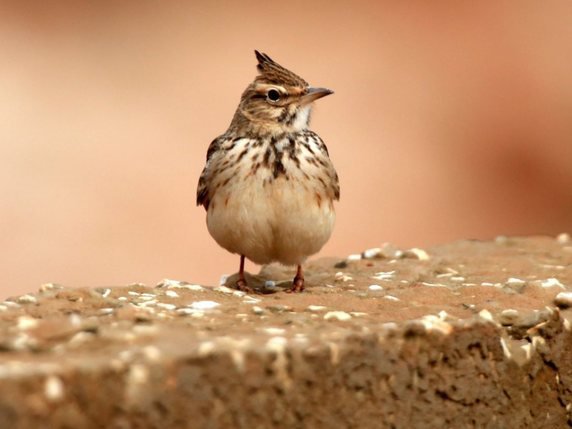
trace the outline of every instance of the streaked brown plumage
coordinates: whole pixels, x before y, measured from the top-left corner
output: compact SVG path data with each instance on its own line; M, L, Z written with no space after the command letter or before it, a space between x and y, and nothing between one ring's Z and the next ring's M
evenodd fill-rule
M276 261L288 265L298 265L298 270L290 291L301 292L304 288L304 279L301 265L307 257L319 251L330 237L335 217L333 202L339 199L339 186L337 174L330 160L326 146L318 135L308 129L312 102L333 92L323 88L313 88L301 77L279 65L268 56L256 51L258 75L245 90L228 130L212 142L208 148L206 165L200 177L197 192L197 205L203 205L207 211L207 225L210 233L220 246L231 252L241 255L239 278L236 288L250 291L244 278L244 257L260 264Z

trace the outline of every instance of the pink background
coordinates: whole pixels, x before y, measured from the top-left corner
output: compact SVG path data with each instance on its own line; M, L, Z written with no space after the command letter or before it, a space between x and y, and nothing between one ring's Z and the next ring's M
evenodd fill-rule
M209 142L227 128L243 89L255 75L254 48L265 52L315 85L329 87L337 93L318 102L312 126L327 143L341 179L342 194L334 236L320 254L344 256L389 241L401 246L426 246L463 238L491 238L500 234L553 234L572 229L572 2L505 1L416 1L340 2L148 2L138 1L0 2L0 264L2 297L36 290L41 283L56 282L75 287L142 282L152 284L165 277L210 284L238 269L238 259L219 248L206 231L204 210L194 205L196 184Z

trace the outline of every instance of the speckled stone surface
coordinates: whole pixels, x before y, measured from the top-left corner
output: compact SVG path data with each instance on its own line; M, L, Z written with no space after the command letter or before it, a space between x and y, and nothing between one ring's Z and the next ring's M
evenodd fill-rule
M142 285L93 289L74 289L52 284L43 285L38 293L14 297L0 303L0 428L354 428L441 428L445 427L550 428L569 427L572 410L572 242L567 234L557 237L499 238L491 242L463 241L429 249L401 249L388 245L339 259L322 259L306 265L307 289L303 294L285 294L293 270L270 265L248 280L258 293L248 295L225 286L210 287L166 279L153 288ZM222 279L232 285L235 276Z

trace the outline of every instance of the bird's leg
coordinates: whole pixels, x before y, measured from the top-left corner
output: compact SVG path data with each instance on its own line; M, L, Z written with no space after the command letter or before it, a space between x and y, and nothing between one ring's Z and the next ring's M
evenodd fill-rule
M293 293L302 292L304 289L304 276L302 268L302 266L298 264L296 276L294 277L291 289L288 290L289 293Z
M239 277L238 279L235 286L238 290L246 292L252 292L252 289L248 287L244 274L244 270L245 256L241 254L240 259Z

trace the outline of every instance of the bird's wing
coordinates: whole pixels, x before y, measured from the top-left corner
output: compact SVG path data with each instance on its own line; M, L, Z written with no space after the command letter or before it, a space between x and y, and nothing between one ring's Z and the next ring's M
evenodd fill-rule
M197 189L196 202L197 206L202 205L207 209L210 201L208 182L209 183L208 178L211 172L212 161L214 156L221 150L222 143L226 140L226 136L222 135L213 140L208 147L205 166L199 178Z

